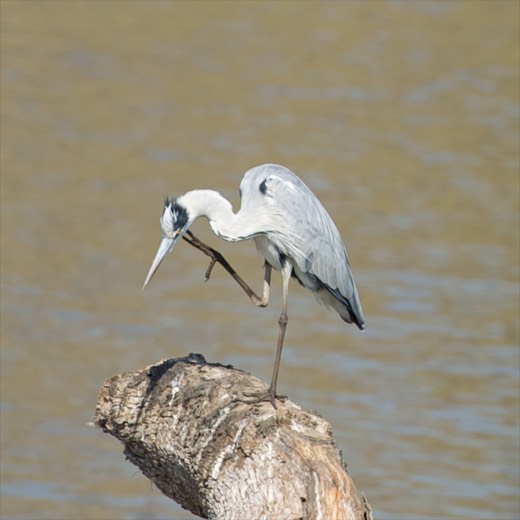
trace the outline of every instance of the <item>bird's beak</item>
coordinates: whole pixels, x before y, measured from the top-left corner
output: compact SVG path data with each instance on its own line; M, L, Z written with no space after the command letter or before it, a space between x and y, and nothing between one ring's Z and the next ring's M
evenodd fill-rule
M174 237L163 237L157 252L147 276L143 286L143 291L159 267L162 261L173 248L177 240L181 236L178 234Z

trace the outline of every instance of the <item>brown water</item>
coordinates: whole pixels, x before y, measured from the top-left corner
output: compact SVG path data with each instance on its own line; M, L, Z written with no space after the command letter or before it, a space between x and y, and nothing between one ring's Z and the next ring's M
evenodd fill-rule
M378 519L519 518L519 119L519 4L515 2L245 2L241 3L1 1L2 70L1 187L1 517L7 519L144 519L193 518L159 493L125 461L118 441L85 426L93 414L98 391L107 376L195 350L210 360L231 363L268 380L271 372L280 303L280 277L275 275L272 302L266 310L255 309L221 269L204 285L205 257L181 242L144 293L140 289L160 239L158 221L164 194L177 195L197 186L218 189L238 206L238 186L243 172L257 164L276 161L298 172L324 202L345 238L368 322L366 333L347 326L296 284L291 287L289 326L280 377L280 391L329 419L358 488L366 493ZM252 243L227 244L214 237L204 221L193 230L223 251L249 282L261 288L262 269Z

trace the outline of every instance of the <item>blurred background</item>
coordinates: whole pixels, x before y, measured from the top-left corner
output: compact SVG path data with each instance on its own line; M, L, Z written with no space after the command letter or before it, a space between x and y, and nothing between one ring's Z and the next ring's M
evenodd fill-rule
M329 420L357 488L366 494L378 519L519 519L519 2L506 1L337 2L1 1L1 518L6 519L193 519L192 515L161 495L124 457L119 441L85 425L94 414L98 392L107 376L199 351L210 361L232 364L270 381L280 308L280 276L274 274L272 299L268 309L257 309L219 266L208 283L203 283L207 257L180 242L144 293L140 289L159 243L163 197L202 187L217 189L239 207L238 186L245 170L266 162L282 163L300 175L324 203L344 237L368 323L363 334L317 304L311 294L293 283L290 291L289 320L278 390ZM214 236L203 219L192 230L222 252L253 287L261 288L263 266L252 243L228 244Z

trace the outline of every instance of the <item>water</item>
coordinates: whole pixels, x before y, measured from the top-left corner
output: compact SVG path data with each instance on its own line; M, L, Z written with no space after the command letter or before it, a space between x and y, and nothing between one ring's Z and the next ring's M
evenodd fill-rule
M357 487L366 494L378 519L519 518L519 285L518 4L514 2L182 3L170 2L6 2L2 2L1 261L1 518L153 519L194 517L161 495L124 458L118 441L85 426L93 415L98 392L107 376L193 351L204 353L208 360L234 364L268 381L271 374L280 302L280 278L274 275L272 302L264 311L251 305L222 270L216 269L209 283L202 283L207 258L180 243L143 294L140 289L160 239L158 223L163 194L177 195L196 187L217 188L237 206L240 175L256 163L279 162L299 173L329 209L345 239L367 318L367 331L360 333L321 307L298 284L290 286L290 319L280 376L280 390L305 407L315 409L330 421ZM252 244L222 244L201 221L193 231L220 249L252 285L261 288L262 268Z

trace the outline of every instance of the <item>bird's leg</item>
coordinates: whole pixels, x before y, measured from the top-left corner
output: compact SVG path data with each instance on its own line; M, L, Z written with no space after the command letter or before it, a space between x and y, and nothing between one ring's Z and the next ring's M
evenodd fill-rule
M281 359L281 357L284 341L288 320L287 310L288 302L288 286L290 277L290 273L288 278L283 280L283 296L282 311L279 320L279 332L274 366L270 386L268 392L272 397L273 403L276 398L276 392L278 375Z
M283 299L282 304L282 310L279 319L279 332L274 366L270 385L266 393L260 393L242 394L233 400L249 404L253 404L266 401L270 401L276 410L276 399L283 397L276 395L277 382L285 334L288 321L287 311L288 303L288 293L289 283L292 271L292 266L287 261L282 268L282 277L283 281L282 294ZM266 262L265 269L263 293L261 298L253 291L228 263L221 253L201 241L188 230L186 233L189 237L183 235L183 239L191 245L211 258L210 264L206 272L206 282L209 278L213 268L218 261L246 293L255 305L263 307L267 306L269 300L271 273L272 269L271 265Z
M199 240L193 233L188 230L182 238L195 248L198 249L211 258L210 263L205 274L206 282L209 278L213 268L218 261L224 268L234 279L244 291L255 305L262 307L267 306L269 299L270 288L271 266L266 263L262 298L258 296L230 265L221 253ZM186 235L190 236L187 239Z
M255 302L253 299L253 303L257 306L262 308L267 306L269 302L270 290L271 273L272 269L271 265L266 262L265 265L264 279L262 296L260 299L256 294L254 295L258 298Z
M282 268L282 277L283 281L282 292L282 310L279 319L279 333L277 343L277 347L271 382L267 393L270 397L273 405L276 409L275 401L277 396L276 393L278 376L281 359L281 357L288 320L287 310L288 306L288 291L292 268L292 267L287 261Z
M285 399L285 396L277 396L276 392L277 386L277 382L285 334L287 326L288 320L287 310L288 306L288 291L290 279L292 271L292 267L288 262L282 268L282 277L283 281L282 292L282 310L279 319L279 332L274 366L270 386L265 394L251 393L235 399L237 401L253 404L265 401L270 401L275 409L277 408L276 403L277 398Z

